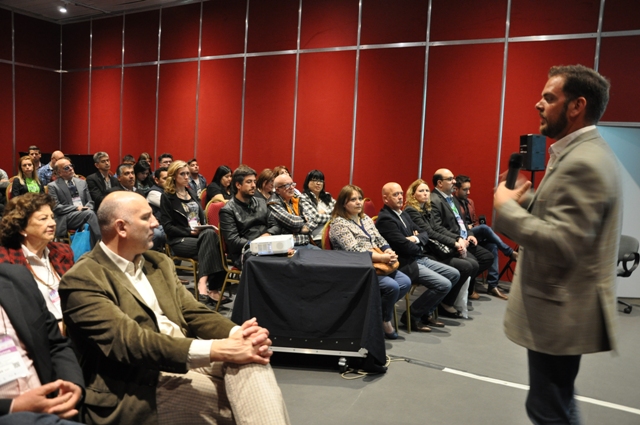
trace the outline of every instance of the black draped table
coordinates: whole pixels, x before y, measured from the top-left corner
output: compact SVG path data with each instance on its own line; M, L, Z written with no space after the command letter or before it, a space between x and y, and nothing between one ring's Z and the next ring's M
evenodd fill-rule
M252 256L245 261L231 319L238 324L255 316L259 324L269 330L275 351L307 352L317 354L331 354L363 357L367 353L379 364L385 364L385 346L382 327L380 295L378 281L368 253L302 249L291 258L275 256Z

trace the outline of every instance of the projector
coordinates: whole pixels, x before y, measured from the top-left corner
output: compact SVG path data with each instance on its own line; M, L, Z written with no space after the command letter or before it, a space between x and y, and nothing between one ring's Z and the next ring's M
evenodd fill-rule
M290 235L277 235L260 237L250 242L250 250L253 255L270 255L286 253L290 249L294 247L294 240L293 235L289 234Z

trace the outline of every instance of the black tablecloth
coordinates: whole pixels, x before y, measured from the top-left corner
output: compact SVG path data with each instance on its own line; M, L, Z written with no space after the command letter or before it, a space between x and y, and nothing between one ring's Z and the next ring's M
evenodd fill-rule
M385 347L382 327L379 285L369 254L340 251L300 250L291 258L272 256L252 256L245 262L232 316L233 321L239 324L252 317L256 317L260 325L268 329L275 346L293 346L305 342L304 348L333 349L344 349L345 343L355 352L364 347L379 364L385 363Z

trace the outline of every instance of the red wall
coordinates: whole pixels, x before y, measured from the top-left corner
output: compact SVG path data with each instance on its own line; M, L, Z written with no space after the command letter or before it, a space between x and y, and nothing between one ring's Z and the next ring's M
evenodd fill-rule
M293 168L295 180L301 185L307 172L315 167L325 172L328 189L335 194L352 178L380 206L380 186L393 179L405 187L419 175L429 182L435 169L442 167L473 177L472 195L480 213L491 217L491 196L496 170L505 170L509 154L517 149L519 134L537 132L537 115L534 109L550 65L576 63L594 66L596 43L594 38L543 42L518 40L509 43L505 93L504 124L500 135L504 42L486 42L474 44L373 48L368 45L426 41L428 0L366 0L362 2L361 50L357 62L358 0L302 1L302 16L298 16L298 1L268 0L247 2L220 0L60 26L14 14L16 61L16 150L37 142L46 152L61 146L65 153L76 154L107 150L116 162L125 154L151 153L154 158L167 150L183 160L196 156L208 180L220 163L235 167L241 161L258 169L283 164ZM596 32L600 2L596 0L512 0L510 37ZM430 32L431 42L504 38L508 0L485 4L454 1L433 1ZM612 80L611 102L603 120L640 122L640 111L634 106L640 89L631 70L639 68L640 36L603 37L598 68ZM13 146L11 41L12 13L0 8L0 138L3 146ZM605 31L640 30L640 11L632 0L605 3L603 27ZM52 70L58 69L60 36L63 44L63 74L22 66L28 64ZM303 50L299 57L287 51L296 50L300 18L300 49L351 48L322 52ZM425 72L427 85L425 133L421 134ZM0 167L12 171L16 158L0 155ZM245 34L245 19L248 15L246 82L243 93ZM503 140L501 155L498 159L498 141ZM203 60L198 67L198 47ZM202 42L198 45L202 19ZM423 137L423 159L419 157Z

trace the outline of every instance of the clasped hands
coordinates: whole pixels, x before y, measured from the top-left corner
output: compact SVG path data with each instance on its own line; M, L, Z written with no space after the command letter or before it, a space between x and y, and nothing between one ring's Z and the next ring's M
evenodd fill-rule
M268 330L259 326L255 317L244 322L239 330L235 332L228 338L213 341L211 346L210 357L210 361L220 361L238 364L243 364L256 363L265 365L269 363L270 358L273 353L269 348L272 343L270 339Z
M43 385L39 387L25 392L14 399L11 408L12 413L27 411L37 413L54 414L66 420L73 417L79 413L75 407L81 398L82 392L80 387L71 382L59 379ZM58 394L54 397L47 399L47 395L58 390Z

